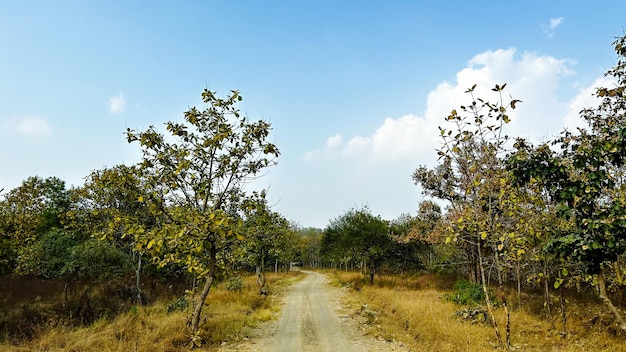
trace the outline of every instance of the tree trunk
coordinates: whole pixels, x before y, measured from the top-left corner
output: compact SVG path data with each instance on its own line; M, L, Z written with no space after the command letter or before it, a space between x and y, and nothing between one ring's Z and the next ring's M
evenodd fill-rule
M546 317L548 321L550 321L554 329L554 323L552 319L551 309L550 306L551 306L549 288L549 278L547 270L547 266L545 262L544 264L544 279L543 277L544 285L544 304L546 311Z
M209 272L205 279L205 283L199 298L194 309L192 317L191 328L193 334L197 336L201 315L203 306L204 306L207 295L208 296L213 280L215 276L216 264L216 251L214 243L210 250L210 255Z
M567 321L566 308L566 303L563 292L563 285L559 286L560 292L560 302L562 317L562 323L563 327L562 336L563 338L567 338L567 324L566 326Z
M597 274L598 280L599 296L603 301L606 306L611 312L614 316L619 325L622 330L626 331L626 322L620 313L614 305L610 299L607 294L606 288L606 284L602 269L600 269L598 275Z
M485 297L485 301L487 308L488 313L492 321L492 322L499 346L504 348L504 344L501 337L498 326L493 310L490 300L484 268L482 257L480 241L480 235L478 236L477 247L478 263L482 282L483 292Z
M266 282L266 278L264 264L264 257L262 253L260 263L257 264L256 271L257 279L257 283L259 286L259 294L263 296L267 293L267 292L265 288Z
M142 297L140 283L140 275L142 264L142 258L141 254L138 254L138 263L136 273L136 280L137 300L138 305L142 305Z
M520 260L519 256L517 256L516 261L516 270L517 288L518 308L519 309L520 309L522 304L521 299L521 275L520 264Z

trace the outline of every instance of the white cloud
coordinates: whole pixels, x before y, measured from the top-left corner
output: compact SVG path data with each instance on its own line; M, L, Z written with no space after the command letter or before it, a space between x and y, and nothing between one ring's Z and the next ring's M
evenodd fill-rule
M8 125L14 130L19 133L23 135L30 136L46 136L52 134L52 129L47 121L39 117L35 116L25 116L21 117L14 117L8 121Z
M490 90L497 84L507 83L502 98L507 105L511 98L523 100L515 110L509 110L511 123L504 127L504 132L512 137L524 137L535 143L548 140L559 134L564 126L579 123L578 111L593 102L593 87L607 85L604 79L597 80L588 88L580 89L577 96L570 100L562 98L561 90L565 77L573 75L574 61L526 52L519 53L513 48L482 52L469 60L466 67L457 73L454 82L442 82L428 94L426 108L423 114L408 113L400 117L388 117L381 121L381 125L369 135L349 136L337 134L328 138L322 146L305 154L303 162L302 183L308 185L302 196L317 204L328 204L316 216L329 219L352 206L366 204L375 212L386 218L392 218L402 213L415 211L420 200L419 189L411 181L411 173L420 165L434 166L437 160L436 149L441 147L438 126L448 127L444 118L453 110L470 103L472 98L464 91L476 83L475 96L493 102L499 99L498 94ZM332 198L330 203L324 201Z
M563 17L560 17L556 18L550 18L549 23L547 24L542 24L542 27L545 34L550 38L554 37L554 32L557 27L564 22L564 18Z
M427 107L423 116L408 114L398 118L386 118L381 126L369 136L353 136L346 143L341 135L329 137L324 147L307 153L304 160L312 160L316 158L360 158L362 162L374 162L382 160L399 160L403 161L430 160L440 142L438 126L447 127L444 119L451 111L471 102L471 96L465 93L470 86L477 85L474 96L496 103L501 98L491 90L495 85L507 83L502 99L507 105L511 98L524 100L516 109L508 111L512 121L504 130L511 136L522 136L536 141L551 137L560 131L562 120L568 110L568 102L559 101L556 95L562 77L573 74L571 67L575 63L570 60L561 60L548 56L540 56L527 52L517 55L514 48L489 51L477 55L468 61L467 67L458 72L454 83L442 82L427 95Z
M604 87L608 88L615 87L616 83L613 78L604 76L597 79L590 85L579 90L578 94L569 102L568 109L566 114L563 119L563 127L568 129L571 131L575 131L577 127L585 127L585 122L580 116L580 111L586 108L592 108L599 105L600 101L596 96L596 88Z
M126 105L126 101L123 95L121 93L116 96L111 97L109 100L109 112L112 114L118 114L122 113L125 109Z

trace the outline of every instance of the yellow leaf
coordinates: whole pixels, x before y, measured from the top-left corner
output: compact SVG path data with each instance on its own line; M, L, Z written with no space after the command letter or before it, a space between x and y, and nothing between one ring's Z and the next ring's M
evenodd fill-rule
M451 242L451 238L449 237L447 237L445 241L446 244L449 244Z
M155 241L154 239L153 239L149 241L147 247L149 250L153 245L154 247Z
M139 202L143 202L144 200L143 196L139 196L138 199Z
M482 232L481 235L481 239L485 240L487 237L488 236L487 232Z

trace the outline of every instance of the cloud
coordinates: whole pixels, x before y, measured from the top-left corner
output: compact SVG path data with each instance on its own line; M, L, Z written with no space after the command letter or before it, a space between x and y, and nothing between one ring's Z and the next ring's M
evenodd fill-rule
M542 27L545 34L550 38L554 37L554 32L557 27L564 22L564 18L563 17L559 17L557 18L550 18L549 23L547 24L542 24L541 27Z
M569 102L568 108L565 116L563 119L563 127L573 132L578 127L585 127L585 121L580 116L580 111L584 109L597 107L601 101L595 94L597 88L603 87L608 88L616 87L616 82L614 78L604 76L599 78L598 78L590 85L579 90L575 97Z
M116 96L111 97L109 100L109 112L112 114L116 115L122 113L125 109L126 105L126 101L123 95L121 93Z
M370 136L354 136L347 139L338 134L329 138L324 146L305 154L305 160L311 161L317 158L336 158L361 160L359 162L375 162L383 160L414 161L418 159L433 160L432 156L439 145L439 126L449 128L444 119L454 108L471 103L471 96L466 92L469 87L477 85L474 96L493 102L499 102L500 96L490 90L497 84L508 83L502 97L506 105L512 98L524 101L517 109L508 111L512 121L504 130L511 136L519 136L539 140L551 137L560 131L562 120L568 110L568 102L559 101L556 94L561 78L573 74L572 66L576 63L570 60L562 60L549 56L539 56L533 53L525 52L518 55L515 48L483 52L469 60L466 67L457 73L455 82L442 82L428 94L426 110L423 115L409 114L396 118L388 117Z
M546 141L559 134L564 126L573 126L583 124L577 113L583 108L594 103L594 87L606 86L608 82L602 77L589 86L576 90L572 87L563 87L564 78L574 75L575 61L540 55L529 52L519 52L514 48L481 52L469 60L465 68L457 72L454 82L442 82L429 92L426 98L426 107L424 113L411 112L399 117L387 117L381 120L381 124L369 134L353 136L338 134L329 137L321 146L306 153L302 161L300 182L308 185L296 199L309 199L310 204L322 204L311 217L311 222L319 223L321 219L330 219L350 207L368 204L372 211L390 220L402 213L416 211L420 198L419 188L414 185L410 176L419 165L434 166L437 161L436 149L441 147L438 126L450 128L445 119L452 109L471 103L471 96L464 91L476 83L475 96L493 102L499 101L500 96L491 90L495 84L508 84L502 96L505 105L513 98L522 100L515 110L510 110L509 115L512 122L504 127L504 132L512 137L524 137L534 143ZM564 100L561 90L565 88L572 90L576 97Z
M39 117L33 116L24 116L22 117L15 117L9 120L8 123L9 127L20 134L28 136L47 136L52 133L52 129L47 121Z

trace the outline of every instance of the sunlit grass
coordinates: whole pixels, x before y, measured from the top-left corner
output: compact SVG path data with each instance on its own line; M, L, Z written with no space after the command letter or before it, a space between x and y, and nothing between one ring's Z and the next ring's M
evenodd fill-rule
M415 289L416 281L424 281L419 278L387 278L388 283L396 282L396 286L385 284L372 286L360 283L361 274L336 272L334 281L349 284L349 300L353 310L358 312L360 306L366 304L369 309L377 314L369 326L369 333L382 336L387 339L401 341L413 351L494 351L498 345L495 333L490 324L470 323L459 318L454 313L463 307L451 302L444 300L445 290L429 288L425 289ZM570 303L569 307L571 311L568 318L568 338L562 338L557 322L557 328L541 318L541 312L530 312L526 309L514 310L511 314L511 341L513 350L530 351L626 351L626 338L622 336L615 336L607 326L589 326L590 314L595 314L603 308L599 305L590 310L587 304ZM496 313L500 329L504 333L505 323L503 309L499 308ZM431 286L439 286L441 282ZM404 285L399 284L404 280Z
M102 319L87 327L75 328L60 326L47 328L38 338L19 345L0 344L0 351L95 351L99 352L110 351L136 351L140 352L165 351L180 351L187 350L190 342L186 323L189 311L165 312L169 301L156 303L146 307L135 307L113 319ZM254 275L245 277L241 291L227 291L222 283L210 292L203 311L204 317L201 327L200 335L204 343L202 349L209 350L224 341L235 341L245 337L246 329L251 328L262 322L275 319L280 311L279 299L286 286L302 278L303 274L272 274L267 275L270 294L264 298L260 297Z

